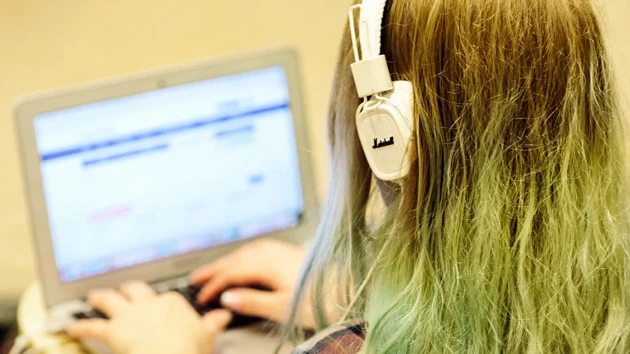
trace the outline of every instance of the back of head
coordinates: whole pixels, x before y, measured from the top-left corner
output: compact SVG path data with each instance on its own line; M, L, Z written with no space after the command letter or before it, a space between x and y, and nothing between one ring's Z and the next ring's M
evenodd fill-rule
M413 158L412 171L401 182L396 201L375 228L365 221L370 199L378 196L357 136L354 115L359 103L349 68L353 60L349 31L344 35L331 100L329 123L332 167L329 202L309 268L317 286L324 287L332 271L348 284L344 305L357 289L374 263L374 275L354 308L354 316L367 321L366 353L547 353L551 352L600 353L629 352L630 280L626 137L625 124L618 113L602 32L592 5L586 0L389 0L385 15L382 51L387 57L394 79L412 81L415 90Z

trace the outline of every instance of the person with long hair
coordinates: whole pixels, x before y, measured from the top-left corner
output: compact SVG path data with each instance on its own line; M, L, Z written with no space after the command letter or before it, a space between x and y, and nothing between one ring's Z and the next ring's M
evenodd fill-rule
M586 0L388 0L384 11L380 48L387 60L392 79L411 82L413 99L408 173L395 183L376 179L362 147L356 122L356 112L361 103L350 67L355 60L352 43L353 23L348 23L342 38L329 106L330 186L319 229L309 251L276 241L257 241L194 272L191 280L203 287L198 299L201 303L221 294L224 306L234 312L260 316L287 324L286 337L294 326L311 328L320 332L297 349L295 353L628 353L630 349L630 248L628 130L617 103L618 99L600 22L593 4ZM120 289L93 292L90 303L106 312L114 302L127 311L109 321L79 322L68 331L77 337L92 336L105 340L122 353L154 353L169 348L179 352L207 352L229 315L224 312L199 319L173 296L169 302L152 293L145 284L132 283ZM154 323L153 332L136 328L138 323L167 321L166 330ZM236 287L255 283L265 285L269 292ZM169 307L168 316L154 314Z

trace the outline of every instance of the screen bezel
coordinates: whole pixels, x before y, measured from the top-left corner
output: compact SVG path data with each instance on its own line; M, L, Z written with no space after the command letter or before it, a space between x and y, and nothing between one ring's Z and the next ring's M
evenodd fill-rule
M264 51L250 52L201 62L184 64L133 75L129 75L85 85L33 95L23 99L16 105L15 118L29 209L31 228L36 253L38 273L44 291L45 303L49 306L84 297L90 289L97 287L114 287L127 280L138 279L150 282L180 276L247 243L261 237L267 237L300 243L309 238L316 222L318 205L302 99L300 73L297 55L292 48L282 47ZM42 181L34 124L35 118L40 114L178 85L261 69L281 65L285 70L290 96L290 109L292 114L299 162L304 208L300 222L296 227L190 253L171 257L67 283L61 282L57 273Z

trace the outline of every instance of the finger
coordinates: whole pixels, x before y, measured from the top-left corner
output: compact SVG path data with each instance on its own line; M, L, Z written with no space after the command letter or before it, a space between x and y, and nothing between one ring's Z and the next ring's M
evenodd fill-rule
M66 331L69 336L77 339L82 338L90 338L105 342L107 341L109 328L107 320L101 319L89 319L87 320L81 320L73 323L69 325L66 329Z
M223 272L224 270L236 268L241 264L241 259L249 259L251 258L250 254L257 252L260 248L260 245L270 241L262 240L261 240L247 244L224 256L212 262L193 271L190 276L190 279L192 283L199 285L207 281L217 274Z
M88 304L94 308L98 310L111 317L125 310L129 304L122 294L112 289L104 289L100 290L96 290L89 293L88 298Z
M281 323L288 311L290 304L290 295L269 291L263 291L246 288L235 288L225 292L221 296L220 300L222 306L232 311L243 315L263 318Z
M204 315L202 319L205 328L211 333L216 334L221 331L225 330L229 324L232 320L232 315L229 310L222 309L218 309L209 312Z
M241 286L247 284L254 284L267 285L268 283L267 274L260 268L253 269L255 268L242 269L232 268L217 274L206 283L199 292L197 299L198 303L205 303L217 297L220 292L231 286Z
M156 296L156 292L146 283L137 281L133 281L122 284L119 289L121 293L129 299L133 301L137 301L144 300L152 298Z
M217 272L218 266L217 262L220 261L215 261L205 265L199 268L194 270L190 275L190 281L194 284L200 285L201 284L209 279Z
M239 249L234 252L220 258L193 271L190 276L190 279L193 284L201 285L203 283L207 281L217 274L223 271L223 270L233 268L239 264L238 260L243 252L243 250Z
M195 269L190 275L190 281L194 284L200 285L204 283L219 273L224 269L229 269L231 264L233 266L238 263L234 259L236 255L230 254L226 256L221 258L220 258L213 262L205 265L200 268Z

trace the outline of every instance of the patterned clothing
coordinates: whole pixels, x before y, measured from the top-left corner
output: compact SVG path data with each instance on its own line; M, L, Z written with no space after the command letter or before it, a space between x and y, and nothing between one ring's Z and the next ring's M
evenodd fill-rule
M318 333L313 337L293 350L290 354L358 354L363 344L365 337L365 328L363 323L352 322L344 325L332 326Z

